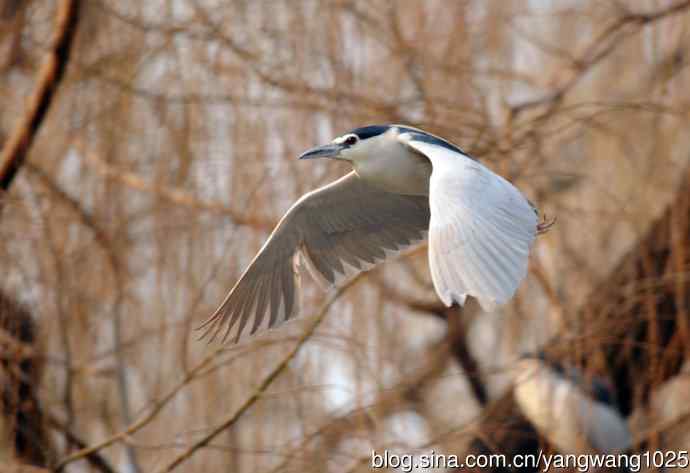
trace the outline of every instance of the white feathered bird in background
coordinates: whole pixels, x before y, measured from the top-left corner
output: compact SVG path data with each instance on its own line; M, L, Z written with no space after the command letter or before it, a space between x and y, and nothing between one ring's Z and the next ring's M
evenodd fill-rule
M567 367L546 359L542 353L537 356L525 356L516 363L514 375L514 397L523 414L546 439L562 454L597 454L622 453L632 446L633 440L627 421L618 410L613 391L608 384L599 378L586 379L580 371L573 367Z

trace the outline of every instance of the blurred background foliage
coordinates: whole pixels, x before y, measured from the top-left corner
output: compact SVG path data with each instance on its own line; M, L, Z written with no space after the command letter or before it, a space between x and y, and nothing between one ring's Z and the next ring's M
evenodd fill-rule
M634 432L661 448L689 447L688 404L663 398L671 383L688 399L690 388L682 374L688 348L690 243L688 190L690 154L690 2L675 0L597 1L293 0L83 0L66 74L11 190L3 195L0 229L0 300L4 414L0 459L74 471L368 471L371 449L413 453L430 450L461 455L480 449L516 452L510 428L518 417L510 399L510 365L520 353L546 349L614 382ZM372 123L406 123L448 138L517 184L557 225L537 242L527 278L513 301L492 315L441 307L430 283L424 246L369 272L337 296L323 292L305 276L301 320L243 345L218 348L195 340L193 328L219 304L284 212L301 194L346 173L348 167L330 162L297 162L298 153L350 129ZM27 105L54 33L59 0L0 1L0 146L8 142ZM325 316L313 335L301 341L306 326L320 310Z

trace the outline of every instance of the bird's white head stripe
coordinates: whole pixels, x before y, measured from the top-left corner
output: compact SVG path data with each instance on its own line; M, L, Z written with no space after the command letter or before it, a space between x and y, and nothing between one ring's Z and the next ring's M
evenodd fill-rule
M350 133L343 135L336 138L331 142L334 144L346 144L348 140L348 139L352 139L356 140L360 139L353 133Z

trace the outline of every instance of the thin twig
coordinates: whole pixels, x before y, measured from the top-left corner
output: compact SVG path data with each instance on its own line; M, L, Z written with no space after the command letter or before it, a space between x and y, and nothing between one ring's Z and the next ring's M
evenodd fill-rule
M72 142L85 159L84 163L106 178L118 181L129 188L144 192L153 194L162 199L176 205L193 209L230 216L234 224L241 225L264 231L271 231L276 223L272 220L242 215L220 202L209 202L200 200L188 193L178 189L148 182L140 176L105 162L94 153L89 151L86 146L77 139Z
M66 424L48 413L46 415L48 425L62 434L67 442L79 448L85 448L86 445L84 441L71 430ZM116 473L116 471L103 456L97 452L93 452L85 456L85 460L94 468L104 473Z
M237 410L229 415L217 426L208 434L193 444L166 466L159 470L160 473L170 472L190 458L198 450L206 446L218 435L235 424L243 414L259 400L277 377L284 371L300 350L304 344L313 334L335 301L350 287L363 276L361 272L360 275L351 280L350 282L337 290L322 307L309 327L302 335L292 349L274 369L267 375L256 389Z
M209 366L219 353L226 349L222 346L218 346L187 373L185 377L162 398L157 402L147 414L123 430L103 441L90 447L84 448L71 454L60 461L54 470L61 471L69 464L116 443L124 441L150 423L176 395L180 391L195 379L199 373ZM307 330L299 339L295 347L281 363L268 376L253 395L245 402L241 408L230 417L236 420L250 407L254 404L269 385L294 357L299 349L315 330L330 308L343 292L361 278L361 275L351 281L333 294L318 312L314 321ZM194 453L187 451L184 458L178 457L176 464L181 463ZM196 444L194 450L202 447L212 440L215 435L209 437L202 445ZM171 464L169 468L176 466Z
M618 18L612 22L585 48L583 53L571 61L576 72L554 90L539 98L529 100L515 104L510 107L510 113L513 119L522 112L528 109L548 104L549 109L543 116L549 115L553 111L553 107L561 103L564 96L578 84L587 74L591 69L605 58L621 43L616 41L616 35L630 25L636 25L638 29L651 23L682 12L690 8L690 0L685 0L651 13L629 13Z

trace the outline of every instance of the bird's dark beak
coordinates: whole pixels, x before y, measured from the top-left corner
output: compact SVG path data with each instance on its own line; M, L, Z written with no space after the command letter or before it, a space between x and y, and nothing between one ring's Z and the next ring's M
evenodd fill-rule
M336 144L329 144L311 149L298 156L300 160L305 159L328 158L332 158L337 159L343 146Z

